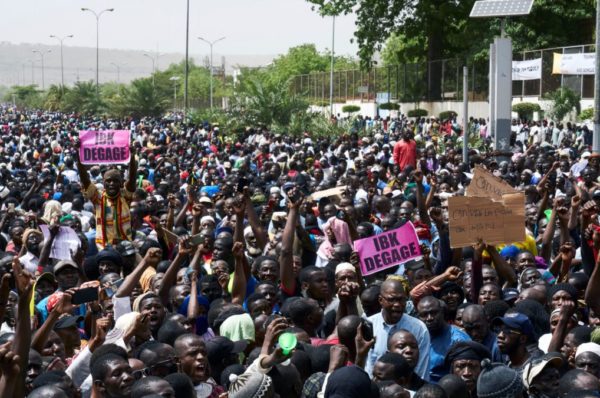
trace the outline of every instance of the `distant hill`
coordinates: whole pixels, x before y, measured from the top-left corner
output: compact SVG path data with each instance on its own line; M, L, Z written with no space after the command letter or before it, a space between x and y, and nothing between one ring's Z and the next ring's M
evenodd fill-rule
M44 78L46 87L52 84L60 84L61 80L60 57L60 46L56 45L52 46L26 43L16 44L5 42L0 42L0 85L32 84L32 78L41 88L42 82L41 56L31 52L35 49L42 51L52 50L44 56ZM120 64L119 82L128 82L136 78L150 75L152 71L152 61L143 55L147 53L156 56L155 52L139 50L121 50L100 48L100 59L99 76L100 82L117 81L117 68L110 63ZM66 85L71 85L78 81L95 80L96 54L96 49L92 47L72 47L65 45L63 49L64 63L64 77ZM269 64L276 56L272 55L228 55L214 54L214 67L224 66L227 74L231 74L236 66L258 67ZM166 69L170 64L181 62L184 58L184 53L161 53L156 64L157 69ZM189 54L196 64L208 64L208 54ZM33 76L31 61L34 61Z

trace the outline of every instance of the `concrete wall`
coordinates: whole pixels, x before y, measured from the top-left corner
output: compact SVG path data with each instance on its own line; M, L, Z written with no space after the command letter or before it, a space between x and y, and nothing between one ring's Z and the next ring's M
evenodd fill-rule
M405 114L409 111L416 108L424 109L428 111L428 115L437 117L442 111L453 111L457 113L459 119L462 119L462 111L463 105L462 101L444 101L442 102L421 102L417 104L413 103L400 103L400 111ZM350 101L346 103L334 103L334 113L343 116L348 116L342 112L343 105L357 105L361 107L360 115L374 117L377 111L377 105L373 102ZM471 101L468 105L468 112L470 117L483 118L489 118L489 103L486 101ZM544 111L548 110L551 105L549 101L541 100L537 97L516 97L512 100L513 105L522 102L538 103ZM580 101L582 110L593 107L595 101L586 99ZM323 107L311 106L311 110L318 112L324 112L329 113L329 107ZM392 118L397 112L391 112ZM513 117L519 116L513 112ZM533 118L537 120L537 113Z

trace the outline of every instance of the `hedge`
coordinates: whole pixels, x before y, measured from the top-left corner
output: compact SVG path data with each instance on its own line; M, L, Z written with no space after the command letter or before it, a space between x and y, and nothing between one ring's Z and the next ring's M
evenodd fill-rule
M407 117L424 117L428 115L428 114L427 110L416 108L418 109L415 109L408 111L407 115L409 116Z

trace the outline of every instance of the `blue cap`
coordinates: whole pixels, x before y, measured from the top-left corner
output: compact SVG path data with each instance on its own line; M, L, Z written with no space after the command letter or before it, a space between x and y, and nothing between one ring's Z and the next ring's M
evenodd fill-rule
M499 324L503 324L513 329L521 331L524 334L532 338L535 338L532 324L527 316L521 313L508 313L503 317L498 317L493 320L492 323L493 326L498 326Z

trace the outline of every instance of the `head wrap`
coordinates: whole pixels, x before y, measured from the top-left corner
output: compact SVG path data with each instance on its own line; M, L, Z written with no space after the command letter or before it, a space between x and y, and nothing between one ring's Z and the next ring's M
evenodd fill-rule
M578 293L577 289L573 286L567 283L558 283L548 288L547 296L549 300L550 301L554 295L555 294L560 291L564 291L570 295L572 300L572 301L577 302L578 298Z
M51 200L46 202L44 206L44 213L42 219L49 225L55 218L59 218L62 214L62 207L61 203L55 200Z
M325 233L326 240L319 246L318 253L322 258L330 259L333 255L333 244L330 242L326 232L330 227L333 232L337 244L346 243L352 245L353 243L350 234L348 225L345 221L341 220L336 217L331 217L322 227L322 229Z
M479 343L472 341L464 341L455 343L451 346L446 355L445 360L446 367L450 368L454 361L463 359L480 361L484 359L490 359L491 355L490 350L485 346Z
M195 332L200 335L202 335L208 331L209 324L208 323L208 318L205 314L205 316L200 316L196 318L196 327ZM178 308L178 313L186 317L187 317L190 298L189 294ZM205 296L197 295L198 304L205 308L205 313L207 314L210 308L210 304L207 298L203 297Z
M138 296L134 301L132 307L133 311L140 312L141 312L141 304L144 299L149 298L157 298L158 296L153 292L147 292Z
M201 224L208 221L212 222L214 224L216 223L214 218L211 216L203 216L200 221Z
M576 351L575 357L576 357L583 353L590 352L595 354L600 357L600 345L593 342L587 342L579 345Z
M516 258L520 251L519 248L513 245L510 245L505 247L500 251L500 255L504 258L507 258L512 259Z
M219 329L219 335L228 338L233 342L242 340L255 341L255 330L253 321L249 314L245 313L244 314L234 315L228 317L221 325Z

